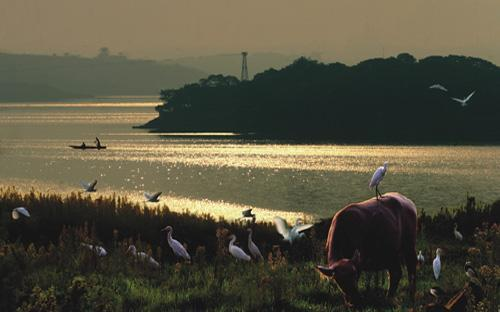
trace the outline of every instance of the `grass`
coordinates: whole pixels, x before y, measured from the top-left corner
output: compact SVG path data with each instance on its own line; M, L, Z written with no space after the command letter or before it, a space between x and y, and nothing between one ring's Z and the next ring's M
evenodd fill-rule
M101 197L94 200L78 193L63 197L32 192L23 195L10 187L0 191L0 311L197 311L201 310L222 311L345 311L342 295L334 283L321 277L314 269L315 264L326 262L324 243L330 220L325 220L313 228L305 239L292 246L283 243L271 223L255 223L254 228L254 239L267 259L263 262L241 263L229 256L227 249L229 234L236 234L241 247L246 248L248 223L214 218L210 216L171 212L167 207L146 209L119 197ZM432 301L427 289L437 284L451 294L463 287L467 280L463 270L464 261L470 260L481 270L487 297L472 310L496 311L500 277L500 228L493 223L499 223L500 202L478 207L470 200L465 206L450 210L444 209L434 216L419 212L419 228L418 249L423 250L427 263L418 270L417 281L416 308L421 311L424 305ZM364 273L359 285L367 303L366 311L399 310L412 307L407 294L407 281L404 275L399 287L396 303L389 303L383 295L388 284L369 287ZM173 225L173 236L186 245L193 259L191 263L178 262L167 245L165 237L159 230L167 225ZM162 264L161 270L155 270L125 254L131 242L154 257ZM444 249L442 277L438 282L433 281L431 264L434 251L438 247ZM104 245L109 254L101 259L80 246L81 242ZM32 218L13 221L10 216L11 208L23 205L30 210ZM455 221L465 238L464 242L454 241L452 232Z

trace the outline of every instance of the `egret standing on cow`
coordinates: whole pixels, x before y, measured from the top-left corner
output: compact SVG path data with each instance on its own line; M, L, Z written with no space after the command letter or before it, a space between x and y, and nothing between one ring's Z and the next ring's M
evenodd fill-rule
M378 189L378 186L383 179L387 171L388 164L387 160L386 162L384 162L383 166L378 167L374 173L370 182L369 187L371 189L375 188L376 194L376 198L379 199L379 197L383 197L382 196Z

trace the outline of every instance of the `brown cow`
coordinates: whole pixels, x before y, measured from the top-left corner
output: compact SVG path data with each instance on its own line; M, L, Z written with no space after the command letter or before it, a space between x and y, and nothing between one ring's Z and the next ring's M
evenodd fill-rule
M390 278L388 297L394 297L402 273L401 264L406 263L409 278L410 292L412 299L415 291L416 257L415 247L417 227L417 213L415 203L399 193L386 193L380 199L373 198L363 202L351 204L338 211L333 218L329 231L326 246L328 253L328 267L317 266L318 270L323 274L329 277L333 277L344 294L345 303L359 305L360 297L357 287L357 282L362 271L371 271L388 270Z

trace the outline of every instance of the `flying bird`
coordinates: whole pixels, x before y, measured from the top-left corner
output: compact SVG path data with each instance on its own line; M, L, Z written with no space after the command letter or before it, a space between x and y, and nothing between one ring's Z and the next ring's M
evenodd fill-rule
M107 255L107 251L102 246L98 246L85 243L81 243L81 245L85 247L89 250L94 252L97 256L102 257L106 256Z
M173 227L169 226L168 226L161 230L162 231L166 231L167 233L167 240L169 245L176 256L184 259L188 261L192 259L182 244L178 241L172 238Z
M135 245L130 245L128 248L127 253L130 253L137 259L148 264L150 266L156 269L160 269L160 265L155 259L144 252L137 252Z
M82 186L85 192L96 192L95 185L96 187L97 181L98 180L94 180L94 181L90 183L82 182L81 183Z
M376 194L376 198L382 197L382 196L378 189L378 185L380 184L384 177L387 171L388 165L388 161L384 162L383 166L378 167L374 173L370 182L369 187L371 189L375 188Z
M443 86L439 84L435 84L433 85L432 85L428 88L433 89L438 89L446 92L448 91L447 88L446 88Z
M251 213L253 209L251 207L250 209L244 210L240 213L242 213L242 217L240 218L255 218L256 215Z
M291 228L289 227L284 219L280 217L275 217L274 220L276 226L277 232L283 236L283 240L288 241L291 245L295 239L301 238L305 236L305 234L301 232L311 228L315 224L303 224L303 220L299 218L296 221L295 225Z
M252 238L252 233L254 232L250 228L246 230L249 232L248 239L248 248L253 258L259 260L263 260L263 257L259 249L253 241Z
M454 227L454 235L457 240L462 241L463 239L463 235L459 232L457 228L458 228L457 224L455 222Z
M158 202L159 200L159 198L162 193L163 192L157 192L153 194L151 194L146 192L145 191L144 196L148 202Z
M240 248L238 246L234 245L235 240L236 242L236 237L234 234L229 237L231 239L229 245L229 251L232 256L240 260L246 261L250 261L251 259L251 257L247 254Z
M424 264L425 260L425 259L423 255L421 250L420 250L417 256L417 261L421 267Z
M30 217L30 213L28 211L25 207L17 207L12 210L12 219L17 220L19 219L21 215L22 215L29 218Z
M454 98L452 97L451 99L460 103L462 107L464 107L469 103L467 103L475 93L475 91L474 91L468 95L465 99Z
M438 281L441 270L441 261L440 257L442 250L439 248L437 248L436 252L436 256L434 260L433 261L433 271L435 279Z

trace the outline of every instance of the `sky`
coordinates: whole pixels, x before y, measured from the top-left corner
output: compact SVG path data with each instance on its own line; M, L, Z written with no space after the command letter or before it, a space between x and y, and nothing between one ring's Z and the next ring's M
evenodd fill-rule
M367 58L395 55L401 52L408 52L416 56L459 54L481 57L500 64L500 0L305 0L150 0L0 0L0 52L52 54L68 53L89 56L95 55L100 47L108 46L112 53L122 52L131 57L159 59L231 53L247 50L249 54L257 52L276 52L286 54L315 56L325 61L338 61L351 64Z

